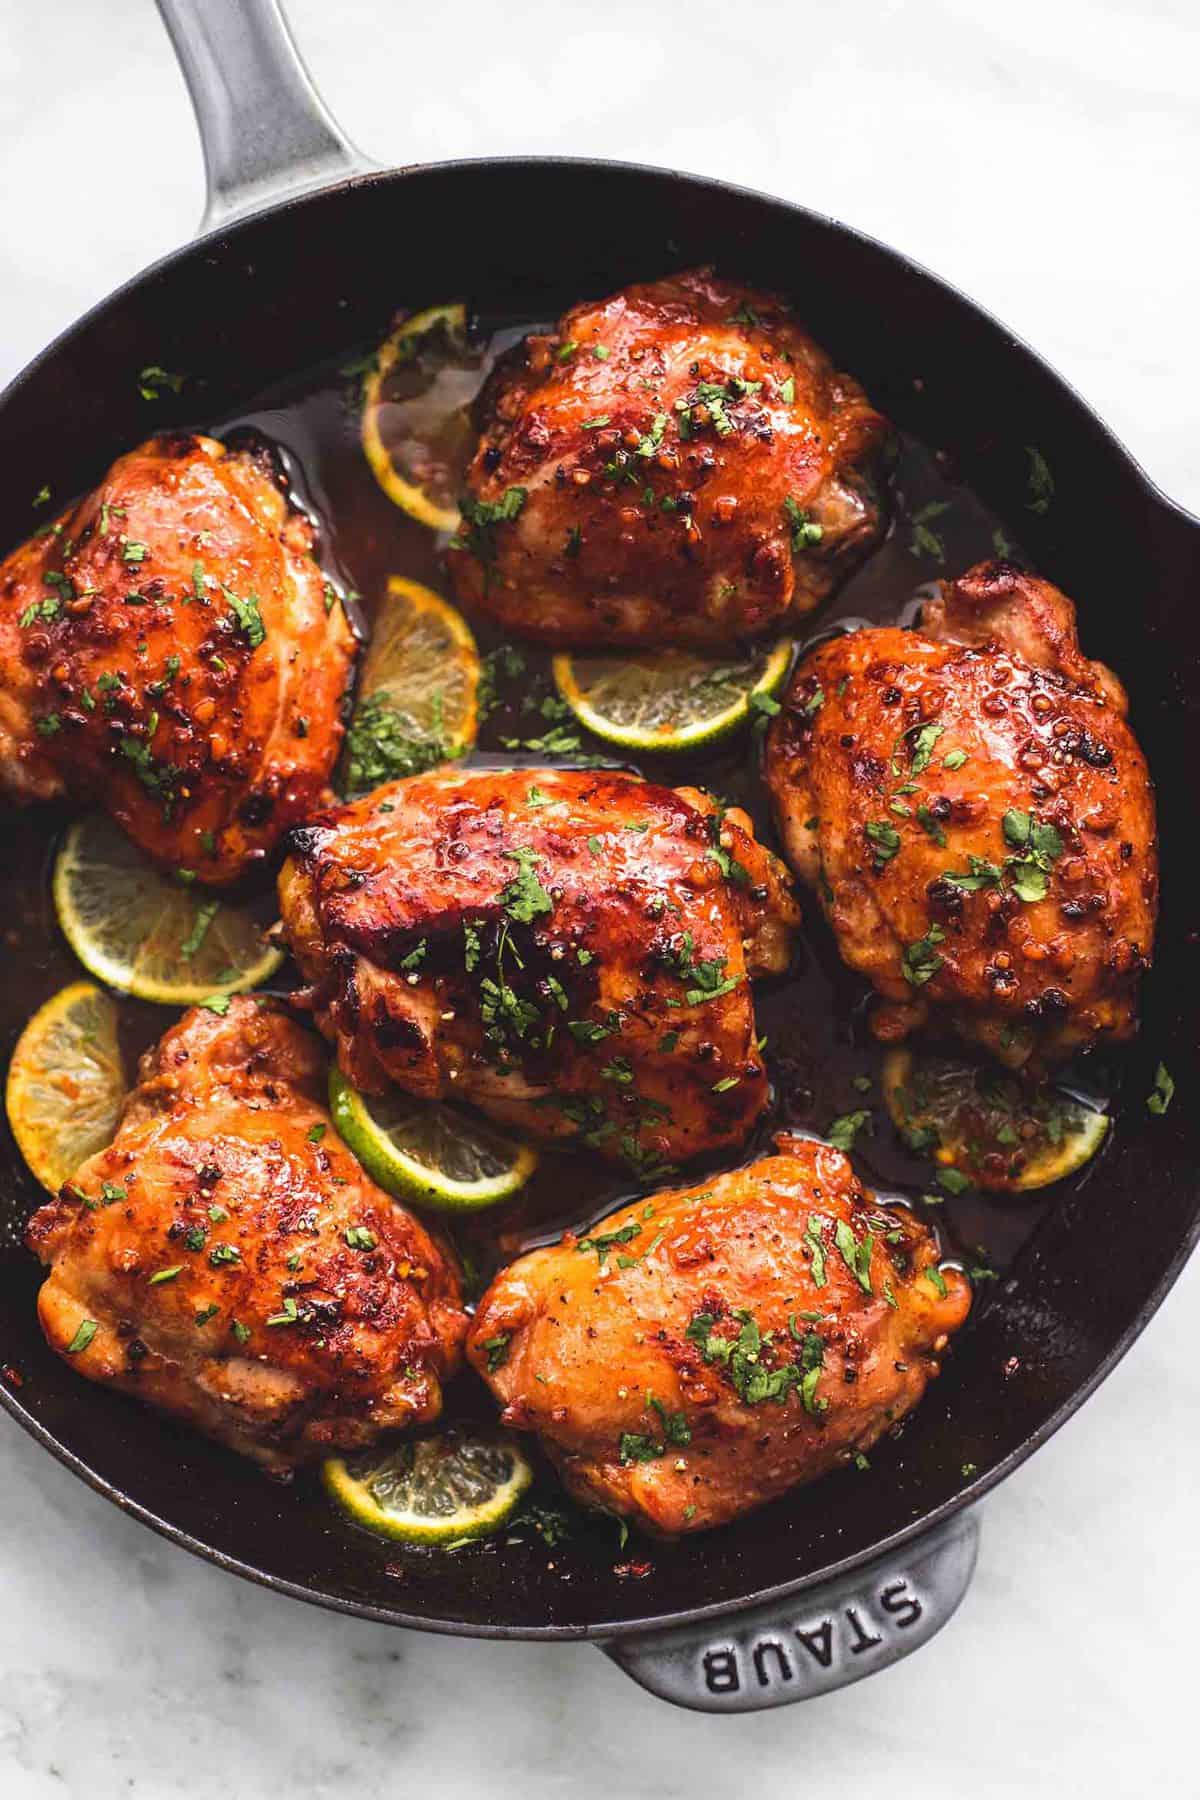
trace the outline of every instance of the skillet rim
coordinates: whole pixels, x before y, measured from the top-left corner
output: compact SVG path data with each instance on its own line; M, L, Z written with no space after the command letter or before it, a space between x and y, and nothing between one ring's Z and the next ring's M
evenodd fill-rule
M0 1382L0 1405L36 1441L96 1493L161 1536L208 1563L281 1595L372 1622L451 1636L538 1641L605 1641L666 1631L782 1601L896 1553L984 1497L1046 1443L1086 1402L1133 1346L1169 1294L1200 1239L1200 1204L1153 1291L1112 1348L1066 1398L1006 1457L946 1501L863 1550L811 1572L728 1600L598 1624L491 1625L422 1615L341 1596L279 1576L218 1549L132 1498L119 1486L101 1476L21 1405L15 1393ZM380 187L428 174L559 169L668 180L797 215L877 252L975 315L1004 345L1005 353L1036 367L1124 465L1157 508L1200 533L1200 519L1167 495L1087 401L1041 354L962 290L889 244L842 221L788 199L714 177L662 166L604 158L514 155L455 159L375 170L293 194L237 220L223 224L146 265L65 327L6 384L0 395L0 427L8 401L81 331L150 279L218 241L241 239L263 221L357 189Z

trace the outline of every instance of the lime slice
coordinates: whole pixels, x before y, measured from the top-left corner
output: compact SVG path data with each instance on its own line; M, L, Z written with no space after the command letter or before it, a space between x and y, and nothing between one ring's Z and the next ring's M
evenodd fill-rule
M58 922L74 953L90 973L116 990L149 1001L180 1006L256 987L281 965L284 951L264 944L261 926L248 909L221 902L193 885L185 885L157 871L114 823L103 815L92 815L72 825L55 861L53 895Z
M376 1448L349 1459L331 1458L324 1463L321 1474L330 1493L354 1520L375 1533L416 1545L443 1545L490 1536L514 1515L534 1475L513 1436L498 1430L487 1432L451 1427L436 1435L405 1440L384 1450Z
M63 989L37 1011L20 1036L10 1063L6 1088L6 1109L15 1140L32 1173L45 1188L55 1193L83 1162L112 1141L126 1092L126 1077L117 1037L118 1010L110 997L92 983L79 981Z
M364 454L384 493L408 514L433 530L452 533L459 524L457 498L476 440L468 411L481 383L482 355L467 343L465 308L461 303L434 306L403 321L381 345L363 384L361 435Z
M885 1102L899 1132L914 1149L927 1150L942 1168L955 1170L973 1186L992 1191L1019 1192L1042 1188L1077 1172L1100 1148L1111 1124L1106 1113L1085 1105L1060 1088L1045 1084L1032 1087L1000 1068L897 1048L885 1057L883 1083Z
M363 669L354 716L348 732L343 762L345 792L352 795L459 756L474 743L477 730L480 659L474 638L462 615L435 592L408 578L390 577Z
M527 1183L538 1163L535 1150L511 1140L482 1121L439 1103L419 1100L393 1087L384 1097L365 1097L349 1084L335 1065L330 1071L330 1107L338 1133L371 1176L387 1193L442 1211L477 1210L509 1198Z
M738 658L708 659L683 650L666 650L635 656L559 654L553 660L553 673L560 695L580 723L604 741L632 750L673 752L691 750L714 743L744 724L759 696L770 698L784 685L791 659L792 644L786 641L764 646Z

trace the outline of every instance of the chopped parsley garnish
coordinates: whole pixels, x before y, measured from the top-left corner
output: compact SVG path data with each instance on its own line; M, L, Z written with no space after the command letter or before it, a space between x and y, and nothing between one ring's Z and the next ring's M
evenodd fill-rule
M230 1006L230 995L219 994L210 996L198 1003L200 1007L213 1013L218 1016L223 1017L228 1013Z
M252 592L245 598L238 597L228 586L223 586L222 590L235 618L238 629L242 632L251 650L256 649L265 641L266 628L262 619L258 596Z
M667 414L657 414L654 418L649 432L642 436L636 448L635 454L642 458L649 458L656 453L661 444L668 421Z
M871 1115L869 1111L862 1110L837 1117L828 1128L827 1137L832 1146L844 1152L850 1151L859 1132L871 1126Z
M1155 1116L1162 1116L1167 1112L1175 1093L1175 1082L1164 1064L1160 1060L1156 1069L1153 1088L1146 1101L1148 1111Z
M157 1271L149 1277L149 1285L157 1285L174 1280L182 1271L184 1265L173 1265Z
M510 918L521 923L530 923L536 918L553 911L553 900L537 878L535 871L542 859L540 855L527 847L519 847L503 853L505 857L519 865L519 872L501 891L499 899Z
M350 798L394 780L421 773L446 760L452 752L437 734L432 738L415 739L411 734L410 721L390 704L385 694L370 695L358 704L347 732L343 760L343 792Z
M568 1029L576 1041L587 1044L593 1044L601 1041L611 1034L606 1026L590 1020L575 1020L568 1022Z
M594 1251L597 1256L600 1268L604 1268L608 1254L615 1246L627 1244L641 1234L642 1226L635 1221L611 1232L597 1234L579 1239L576 1244L577 1251L583 1253Z
M173 373L157 365L148 365L142 369L138 377L139 389L142 398L148 401L154 401L160 398L163 389L167 389L175 394L179 394L186 379L185 375Z
M645 1434L621 1433L618 1448L619 1461L624 1465L657 1460L666 1454L668 1446L685 1447L691 1442L691 1431L684 1411L670 1412L653 1394L647 1393L647 1409L657 1413L662 1435L658 1438Z
M790 494L783 502L784 513L791 530L791 549L795 553L821 542L823 535L823 527L811 519L808 514Z
M1002 880L1002 871L996 864L969 853L968 859L969 873L965 874L951 870L944 871L942 879L964 890L971 892L986 888L1000 887Z
M934 923L924 937L904 947L901 958L902 973L910 984L918 987L924 985L934 977L943 965L944 958L936 951L935 946L944 941L945 934L941 927Z
M916 809L916 816L919 823L927 834L937 846L944 849L946 842L945 833L939 821L927 805L921 802Z
M699 405L706 410L708 418L720 436L730 435L734 430L734 424L725 411L726 400L736 397L736 392L730 392L732 382L725 387L711 382L699 382L695 391L696 398L690 409L691 424L695 424L695 406Z
M38 621L51 622L61 615L61 603L57 597L49 597L41 601L34 601L19 614L19 626L26 630Z
M826 1284L826 1249L820 1230L820 1225L827 1222L824 1215L809 1213L802 1242L809 1248L811 1256L811 1274L814 1285L821 1288Z
M377 1239L375 1235L369 1228L362 1226L351 1226L344 1231L344 1239L348 1247L355 1250L366 1252L374 1250L377 1246Z
M844 1220L838 1220L835 1226L835 1244L847 1267L867 1294L873 1294L870 1265L876 1236L869 1231L863 1240L857 1239L850 1225Z
M465 551L473 555L487 568L495 561L494 529L497 525L514 520L520 513L525 503L527 491L524 487L510 486L498 502L479 501L468 495L460 501L461 524L450 545L451 549Z
M84 1319L79 1325L71 1341L66 1347L66 1354L77 1354L85 1350L91 1343L98 1329L98 1322L90 1319Z
M901 839L897 830L885 821L868 821L864 827L865 833L872 846L874 853L874 865L877 871L882 869L901 849Z
M1002 829L1005 839L1019 853L1006 861L1005 870L1011 877L1014 890L1020 900L1030 903L1045 899L1048 887L1048 877L1064 849L1061 835L1053 824L1038 821L1034 814L1017 809L1010 809L1003 814Z
M1026 449L1030 463L1028 478L1030 498L1028 504L1029 511L1042 516L1048 511L1054 497L1055 485L1045 457L1036 447L1027 444Z
M711 1312L700 1312L693 1317L685 1334L689 1341L697 1345L706 1363L720 1367L743 1403L751 1407L768 1401L783 1403L793 1388L802 1386L804 1371L801 1365L787 1362L770 1368L762 1362L763 1352L771 1349L776 1335L772 1332L763 1333L749 1311L743 1309L734 1313L729 1323L740 1327L735 1338L728 1337L716 1328L726 1323Z
M288 1296L284 1298L281 1311L266 1318L265 1322L267 1326L276 1327L291 1325L300 1321L300 1312L294 1297Z
M185 960L190 960L200 947L219 910L220 902L214 899L202 903L197 906L192 925L187 937L180 945L180 955Z
M913 536L909 548L912 555L916 557L926 555L940 562L944 560L945 548L942 540L930 528L929 522L948 510L949 503L935 501L928 504L912 515Z
M494 1373L506 1362L512 1334L506 1332L500 1332L482 1343L487 1355L487 1373Z

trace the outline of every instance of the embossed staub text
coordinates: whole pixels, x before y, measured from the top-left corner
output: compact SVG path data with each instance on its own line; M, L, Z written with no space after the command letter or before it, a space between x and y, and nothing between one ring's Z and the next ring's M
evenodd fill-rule
M837 1686L841 1671L856 1660L881 1654L898 1635L918 1624L926 1607L910 1577L893 1577L871 1595L824 1614L799 1618L785 1627L761 1634L748 1634L711 1645L700 1652L702 1678L707 1691L714 1696L734 1694L748 1688L768 1689L793 1682Z

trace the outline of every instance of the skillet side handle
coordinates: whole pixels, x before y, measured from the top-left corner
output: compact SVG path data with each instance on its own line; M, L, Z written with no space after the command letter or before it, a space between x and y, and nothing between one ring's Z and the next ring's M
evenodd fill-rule
M975 1568L979 1530L975 1510L964 1510L911 1544L856 1571L776 1603L678 1629L613 1639L598 1646L640 1686L662 1699L691 1710L725 1714L764 1710L837 1690L893 1664L924 1644L949 1620L963 1598Z
M348 140L318 95L292 38L278 0L156 0L189 89L199 129L206 168L207 200L199 231L204 234L277 201L364 172L373 167Z

